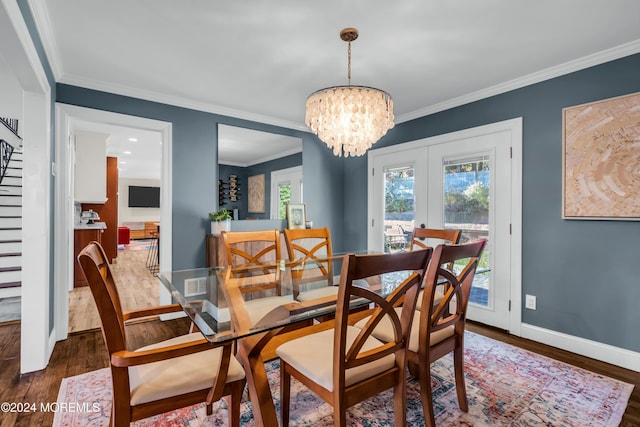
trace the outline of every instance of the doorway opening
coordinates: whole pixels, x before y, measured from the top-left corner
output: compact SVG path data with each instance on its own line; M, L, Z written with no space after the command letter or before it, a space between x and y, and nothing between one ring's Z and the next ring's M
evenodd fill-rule
M117 241L117 254L112 267L119 283L136 283L136 288L129 288L121 297L126 310L143 306L162 304L171 298L154 274L161 269L171 270L171 227L162 227L162 237L158 239L159 224L171 224L171 124L169 123L61 104L57 104L56 108L58 113L57 158L58 165L69 165L60 171L56 192L59 202L57 226L60 231L58 235L67 237L56 240L56 262L60 269L61 279L56 287L56 305L57 339L64 339L68 333L100 326L98 318L90 313L90 309L83 309L83 305L94 308L89 289L74 288L76 244L78 203L74 203L74 155L75 134L77 130L99 132L113 136L105 153L107 158L116 159L118 169L116 199L116 218L108 227L113 228L128 227L128 241ZM130 187L158 188L161 204L143 208L137 202L131 205L128 194ZM153 161L141 162L140 157L145 157ZM119 231L117 239L125 239ZM151 250L155 254L150 263ZM81 210L88 206L81 204Z

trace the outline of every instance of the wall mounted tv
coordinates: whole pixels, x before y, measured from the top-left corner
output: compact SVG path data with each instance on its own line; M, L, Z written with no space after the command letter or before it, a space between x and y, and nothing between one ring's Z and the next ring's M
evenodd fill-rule
M128 199L128 206L131 208L160 208L160 187L130 186L129 186Z

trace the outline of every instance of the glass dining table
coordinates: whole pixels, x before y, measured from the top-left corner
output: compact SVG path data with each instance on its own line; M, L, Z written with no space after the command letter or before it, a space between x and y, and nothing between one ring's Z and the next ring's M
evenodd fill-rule
M335 312L339 286L339 278L345 254L336 254L331 257L300 261L283 260L237 267L224 267L202 268L175 271L159 274L160 280L209 342L216 343L231 340L237 341L237 357L244 367L256 425L277 426L278 421L266 374L264 363L275 358L275 348L287 340L334 327L334 321L325 321ZM383 297L391 293L395 287L412 272L386 274L374 280L369 279L353 285L366 287ZM355 299L350 302L353 309L368 308L368 300Z

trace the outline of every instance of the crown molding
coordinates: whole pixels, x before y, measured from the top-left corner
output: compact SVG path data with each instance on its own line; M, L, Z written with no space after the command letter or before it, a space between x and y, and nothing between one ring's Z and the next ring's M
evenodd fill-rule
M309 132L308 128L303 124L198 101L186 98L86 78L70 74L64 72L45 2L40 0L28 0L46 54L57 82L171 105L282 127L305 132ZM627 56L640 52L640 39L638 39L615 47L533 73L477 91L428 106L408 113L396 116L396 124L402 123L507 92Z
M640 39L615 47L533 73L493 86L458 97L405 114L396 117L396 124L405 122L490 97L574 72L640 52Z
M32 13L32 15L36 25L36 29L38 33L55 80L58 81L63 73L62 63L59 54L59 50L56 41L54 33L50 24L51 21L47 7L45 2L40 0L29 0L28 3Z
M274 154L269 156L261 157L259 161L243 162L237 162L229 161L219 157L218 159L218 163L230 166L243 167L249 167L258 164L264 163L273 160L288 156L302 152L302 144L300 144L300 147L288 150Z
M128 86L115 84L63 73L59 83L72 85L95 90L166 104L236 118L302 131L309 132L307 127L298 123L288 121L221 106L211 104L171 95L135 88Z

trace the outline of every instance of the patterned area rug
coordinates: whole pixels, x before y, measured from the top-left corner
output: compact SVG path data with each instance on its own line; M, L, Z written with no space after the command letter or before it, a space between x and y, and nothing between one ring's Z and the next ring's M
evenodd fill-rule
M618 426L627 405L633 386L614 379L595 374L467 331L466 338L466 372L469 406L469 413L460 412L457 402L451 357L446 357L432 364L432 380L437 426ZM53 426L108 426L111 403L110 372L107 368L62 380L57 403L75 402L77 412L56 412ZM292 383L291 426L332 426L332 408L316 397L294 379ZM135 426L226 426L227 416L226 404L223 400L214 405L214 414L206 417L204 405L193 406L136 422ZM355 426L393 426L392 392L388 391L348 409L348 424ZM418 384L413 378L408 378L408 426L424 425ZM273 395L279 412L279 370L277 361L268 363L267 369ZM254 422L250 403L245 400L241 407L241 426L253 426Z
M153 248L154 239L140 239L136 240L131 240L129 244L118 244L118 250L123 251L128 251L149 250Z

